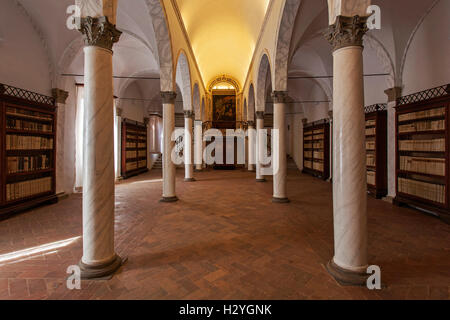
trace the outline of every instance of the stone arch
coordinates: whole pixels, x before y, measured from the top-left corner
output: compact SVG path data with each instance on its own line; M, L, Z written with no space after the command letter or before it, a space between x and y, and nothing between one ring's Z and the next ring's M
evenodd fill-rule
M198 83L196 82L194 86L193 95L193 99L195 118L197 120L201 120L201 113L200 96L200 92Z
M257 90L256 95L256 111L265 111L265 98L267 77L272 75L269 57L267 53L264 53L261 58L259 66L256 90Z
M277 44L275 56L275 69L273 85L274 91L287 91L288 69L288 64L291 40L294 28L296 16L301 2L297 0L286 0L285 2L282 16L278 31L277 40Z
M181 90L183 101L183 106L184 110L192 111L192 105L193 101L191 92L192 88L191 83L191 79L189 63L186 56L185 52L182 50L180 50L177 60L176 75L176 81Z
M248 99L248 104L247 121L254 121L255 119L255 94L254 87L253 83L250 85Z
M157 44L158 59L160 68L160 74L161 80L160 79L161 91L175 91L175 84L173 80L173 64L171 40L164 9L161 4L160 0L145 0L149 11L149 14L151 18Z

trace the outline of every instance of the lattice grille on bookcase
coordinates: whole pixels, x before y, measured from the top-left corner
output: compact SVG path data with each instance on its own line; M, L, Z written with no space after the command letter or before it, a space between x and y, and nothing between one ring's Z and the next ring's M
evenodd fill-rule
M382 111L387 109L387 104L373 104L375 105L366 106L365 109L365 114L370 113L378 111Z
M423 101L439 97L442 97L450 94L450 84L447 84L442 86L430 89L399 98L397 100L397 106Z
M0 83L0 94L19 98L34 102L50 105L55 105L55 99L52 97L29 91Z

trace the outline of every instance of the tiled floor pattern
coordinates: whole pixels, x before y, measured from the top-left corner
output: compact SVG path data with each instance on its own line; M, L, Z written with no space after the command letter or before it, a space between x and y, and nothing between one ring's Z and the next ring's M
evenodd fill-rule
M370 263L381 266L384 289L370 292L367 288L341 287L329 276L324 267L333 254L331 184L290 169L288 183L290 204L271 204L272 183L255 183L253 174L241 170L231 171L212 171L196 173L197 183L183 183L183 169L177 172L177 191L180 202L165 204L158 202L161 194L161 171L155 171L123 182L116 187L116 241L117 253L130 259L111 281L82 281L82 290L68 290L66 286L66 267L77 264L82 254L81 225L81 196L76 194L55 205L42 207L0 222L0 299L417 299L449 299L450 271L450 226L433 217L405 208L399 208L382 201L369 198L369 243Z

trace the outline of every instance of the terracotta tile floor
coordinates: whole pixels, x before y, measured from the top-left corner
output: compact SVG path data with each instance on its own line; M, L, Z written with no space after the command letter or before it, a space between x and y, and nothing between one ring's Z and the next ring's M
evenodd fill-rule
M180 201L171 205L158 203L161 193L161 172L156 171L125 181L117 186L116 241L117 253L130 259L111 281L83 281L81 290L67 290L65 281L67 267L77 263L81 256L81 197L77 194L55 205L43 207L14 217L0 223L0 299L414 299L418 298L449 299L450 269L450 227L437 219L409 209L395 207L382 201L369 198L369 237L370 263L381 266L382 282L387 286L379 291L370 291L365 288L340 287L326 272L324 266L333 254L331 184L290 170L288 182L290 204L271 204L272 183L255 183L253 174L242 171L210 171L196 174L197 183L183 183L183 170L177 170L177 188ZM19 257L20 250L56 243L58 248L45 247L46 251ZM16 256L6 255L15 252Z

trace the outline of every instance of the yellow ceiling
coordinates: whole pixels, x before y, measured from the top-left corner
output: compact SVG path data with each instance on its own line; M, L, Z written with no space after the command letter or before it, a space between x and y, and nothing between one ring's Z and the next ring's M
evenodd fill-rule
M243 84L248 71L262 25L270 0L176 0L198 64L206 85L216 77L225 74L233 77Z

